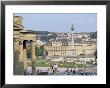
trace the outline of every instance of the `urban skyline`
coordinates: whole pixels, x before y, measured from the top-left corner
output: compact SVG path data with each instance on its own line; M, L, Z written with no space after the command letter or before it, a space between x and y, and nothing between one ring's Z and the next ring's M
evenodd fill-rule
M68 29L72 32L69 33L55 33L56 32L53 28L54 33L45 32L46 31L45 29L44 32L35 31L27 31L26 28L23 27L27 26L23 24L24 17L22 16L16 15L18 16L14 16L13 21L14 37L13 35L14 51L14 75L75 75L97 75L97 32L91 33L83 33L79 33L75 34L73 25L70 25L72 26ZM27 17L28 21L28 24L38 24L35 22L31 22ZM56 24L59 28L59 24L57 23ZM44 25L40 22L38 23L41 23L43 27ZM65 23L61 26L61 27L65 25ZM67 31L65 29L65 31L63 30L65 32ZM47 30L49 31L51 31L52 30ZM46 26L48 24L47 22ZM51 26L50 29L52 29Z
M27 30L42 31L58 32L68 32L72 31L69 29L71 29L71 25L74 24L75 28L74 32L96 32L97 28L97 14L93 13L92 14L88 13L82 13L84 14L79 13L79 14L74 13L70 13L66 14L68 13L64 14L66 13L62 14L64 13L53 14L43 13L44 14L37 13L39 14L33 13L34 14L28 13L17 13L13 15L16 16L22 16L23 18L24 29Z

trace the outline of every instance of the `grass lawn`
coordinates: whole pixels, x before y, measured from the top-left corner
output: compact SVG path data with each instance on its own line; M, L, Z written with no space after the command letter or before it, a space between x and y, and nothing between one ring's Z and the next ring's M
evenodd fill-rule
M59 67L63 67L72 68L78 67L79 68L85 67L85 65L81 64L76 64L74 63L75 64L71 63L58 62L54 62L50 61L40 60L41 61L37 61L35 64L35 67L48 67L52 66L52 65L57 63Z

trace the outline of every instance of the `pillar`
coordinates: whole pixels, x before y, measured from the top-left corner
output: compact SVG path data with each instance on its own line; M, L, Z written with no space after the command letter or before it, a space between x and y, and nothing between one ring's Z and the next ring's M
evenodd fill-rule
M23 54L24 66L24 70L28 69L27 68L27 54L26 45L26 41L23 41Z
M73 24L71 28L72 36L72 49L74 49L74 31L73 33L74 29Z
M74 39L73 30L72 33L72 49L74 49Z
M36 67L34 66L36 58L35 57L35 41L33 39L31 42L32 55L32 74L35 75L36 73Z
M36 57L35 59L35 41L32 40L32 44L31 42L32 48L32 61L35 61Z
M23 62L24 61L23 58L23 41L21 39L19 43L20 47L19 49L20 53L19 58L19 62Z
M14 51L19 51L19 39L14 39Z

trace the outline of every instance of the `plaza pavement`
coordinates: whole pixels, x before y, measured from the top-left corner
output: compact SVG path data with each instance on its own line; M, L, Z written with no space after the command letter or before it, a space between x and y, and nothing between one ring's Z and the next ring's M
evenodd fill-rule
M67 73L64 72L67 70L67 68L58 68L58 71L56 72L56 74L52 74L53 73L53 70L50 67L36 67L36 72L38 70L42 72L48 72L49 73L49 75L81 75L81 72L80 69L77 68L76 70L75 68L68 68L69 69L69 72ZM85 68L85 70L82 68L83 71L82 72L83 72L83 75L97 75L97 67L95 66L94 67L87 67L87 68ZM75 70L75 74L73 74L73 72L72 72L73 70ZM72 70L72 71L71 70Z

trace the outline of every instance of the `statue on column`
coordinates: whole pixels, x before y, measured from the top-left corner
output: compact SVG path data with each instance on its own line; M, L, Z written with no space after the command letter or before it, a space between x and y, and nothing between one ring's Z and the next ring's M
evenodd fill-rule
M74 29L74 25L72 24L71 30L72 38L71 37L72 41L71 40L72 44L71 42L72 49L72 56L76 55L75 54L74 43L74 31L73 33Z

